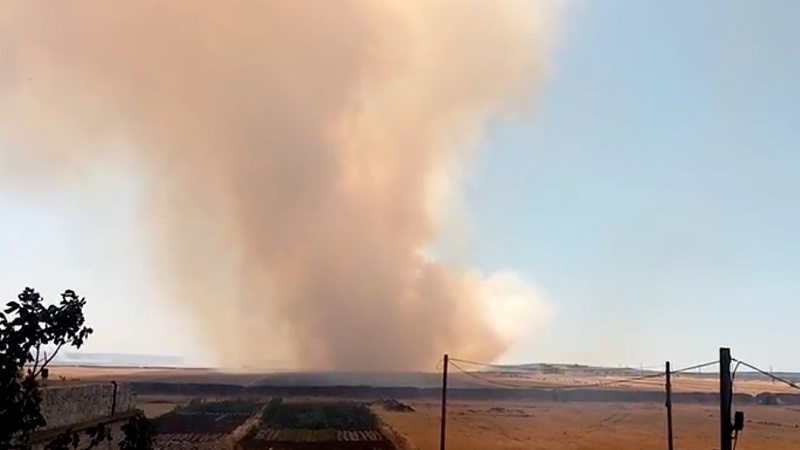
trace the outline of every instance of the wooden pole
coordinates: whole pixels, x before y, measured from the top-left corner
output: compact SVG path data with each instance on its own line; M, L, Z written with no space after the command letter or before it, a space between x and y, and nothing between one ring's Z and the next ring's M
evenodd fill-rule
M666 392L667 424L668 450L674 450L673 441L673 427L672 404L672 395L671 372L671 366L669 360L666 364L665 374L666 380L665 386Z
M731 396L732 394L731 383L732 385L730 366L731 363L730 348L720 348L719 353L719 362L720 366L719 381L720 421L720 450L732 450Z
M449 355L445 353L443 360L443 371L442 386L441 409L440 441L440 450L445 450L446 442L446 412L447 390L449 359Z

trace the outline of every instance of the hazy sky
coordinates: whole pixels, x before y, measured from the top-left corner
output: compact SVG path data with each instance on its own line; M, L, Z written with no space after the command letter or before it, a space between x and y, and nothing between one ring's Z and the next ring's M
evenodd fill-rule
M516 346L505 358L509 361L556 361L654 366L669 358L680 365L714 359L719 345L731 346L735 356L776 369L800 369L800 356L792 350L799 336L793 318L798 312L800 241L795 237L800 225L800 139L800 33L794 24L800 5L792 1L573 1L566 15L553 76L534 118L494 122L466 187L467 206L471 220L471 244L464 250L470 262L488 272L509 268L520 271L547 293L557 312L547 329ZM19 196L20 185L0 184L0 298L11 299L23 286L32 285L54 299L58 291L71 287L89 298L88 316L97 333L87 346L89 350L185 355L199 362L206 359L176 312L168 309L158 276L151 271L141 245L146 236L134 226L132 215L142 190L136 180L101 175L102 161L96 174L79 190L44 194L36 201Z

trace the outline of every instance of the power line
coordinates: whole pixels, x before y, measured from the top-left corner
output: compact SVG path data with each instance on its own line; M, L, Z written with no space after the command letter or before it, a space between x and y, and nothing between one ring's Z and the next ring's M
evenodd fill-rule
M478 375L465 369L455 361L464 362L460 359L450 358L450 364L464 374L470 377L485 383L516 389L556 389L560 390L587 389L599 387L613 386L620 384L633 383L663 377L665 374L661 372L635 377L622 378L617 380L601 381L596 383L581 385L570 384L554 385L536 386L507 383L501 381L489 379ZM698 364L673 371L672 373L680 373L717 364L719 361L709 361L709 362Z
M800 390L800 386L799 386L794 382L775 375L768 371L762 369L743 361L736 359L737 365L740 364L755 371L772 379L783 383L795 389Z
M800 387L794 382L783 378L774 374L769 371L760 368L741 360L732 357L731 361L736 361L731 377L731 389L730 402L733 403L733 382L740 366L743 366L755 371L773 380L786 384L786 385L795 389L800 390ZM735 450L738 444L740 431L738 429L734 435L733 450Z
M451 357L450 359L451 363L453 361L471 365L480 366L489 368L493 368L506 371L529 372L539 372L539 368L521 366L509 365L504 365L481 362Z
M531 367L511 365L505 365L482 362L452 357L449 360L466 364L510 371L526 372L541 373L541 367ZM672 373L680 373L695 370L717 364L719 362L715 360L682 368L672 371ZM644 375L644 377L659 376L659 375L663 376L664 372L659 370L656 374ZM628 368L624 368L632 371L634 370L639 371L642 369Z
M437 362L435 368L435 370L440 373L443 367L444 358L442 356Z
M742 364L742 362L737 360L736 364L731 374L730 390L729 403L729 410L731 410L733 405L734 395L734 384L735 378L739 368ZM735 430L733 441L733 449L731 450L736 450L739 441L740 431L742 430Z
M595 385L576 386L571 384L565 388L577 388L601 386L620 384L645 380L666 376L664 372L657 372L659 373L650 374L641 376L596 383ZM718 361L711 361L690 366L671 371L672 374L681 373L713 365L718 364Z
M510 366L492 364L450 357L450 364L458 370L471 378L490 384L496 385L509 388L524 389L554 389L563 390L584 389L611 386L622 384L639 382L656 378L664 377L665 373L660 372L634 377L623 378L614 380L602 381L585 385L566 384L556 385L521 385L494 380L479 376L474 372L467 371L457 362L488 367L505 368L510 368ZM704 363L688 366L672 371L673 374L686 372L718 364L718 361L710 361ZM525 368L529 372L540 372L537 369Z
M713 361L711 361L686 367L679 369L671 371L671 373L675 374L680 373L696 370L710 366L718 364L720 362L717 360Z
M642 376L619 379L615 380L603 381L586 385L577 385L571 384L535 386L531 385L522 385L507 383L482 377L473 372L468 371L455 362L451 358L450 364L461 372L470 377L486 383L509 388L524 389L555 389L560 390L583 389L610 386L647 380L664 376L664 372L655 373Z
M618 384L633 383L646 380L658 378L665 376L665 372L660 372L651 374L635 377L605 381L587 385L566 385L558 389L579 389L596 387L600 387L613 386Z
M534 386L522 386L508 383L504 383L496 380L487 379L479 376L472 372L467 371L451 359L449 364L454 367L461 372L466 375L477 380L487 383L509 388L526 389L537 388Z

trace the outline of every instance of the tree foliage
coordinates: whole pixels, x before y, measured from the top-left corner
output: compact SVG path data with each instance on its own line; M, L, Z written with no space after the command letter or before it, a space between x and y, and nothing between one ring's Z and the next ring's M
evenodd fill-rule
M0 315L0 449L27 449L31 432L47 424L41 410L40 383L48 377L48 365L64 346L79 349L94 330L85 325L84 308L86 301L71 290L64 291L57 305L44 306L42 295L27 287L14 301L8 302ZM57 438L46 447L52 450L88 449L112 438L107 424L101 424L82 432L86 436L81 440L81 434L69 432ZM124 450L151 450L155 431L141 412L131 419L124 430L125 439L121 445Z
M120 443L120 450L150 450L154 448L156 432L155 428L151 422L140 412L127 423L121 428L125 436L124 440Z

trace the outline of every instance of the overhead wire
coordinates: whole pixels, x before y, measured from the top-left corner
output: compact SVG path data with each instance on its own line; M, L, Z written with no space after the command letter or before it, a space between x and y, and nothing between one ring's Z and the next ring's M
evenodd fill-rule
M731 374L730 390L730 394L728 398L728 410L731 411L733 407L734 391L734 384L735 378L739 368L743 363L740 361L736 360L736 364ZM733 450L737 449L740 434L740 430L734 430L733 441Z
M460 362L466 364L485 367L489 368L504 369L511 371L528 372L532 372L539 373L541 369L538 367L529 367L513 365L506 365L482 362L453 357L448 358L452 362ZM672 370L671 373L680 373L698 369L713 365L718 363L718 360L716 360L707 362L681 368L681 369ZM634 370L639 371L640 369L628 367L624 369L633 371ZM664 374L663 370L658 372L659 373Z
M800 387L794 381L788 380L773 373L741 360L734 358L730 359L737 362L731 374L731 390L730 401L732 406L733 398L734 381L738 370L741 365L755 371L771 379L782 383L794 389L800 390ZM739 436L739 430L736 430L734 437L734 450L735 450L738 444Z
M585 385L564 384L558 385L522 385L503 382L483 377L474 372L470 372L451 360L451 365L467 376L486 383L509 388L524 389L549 389L562 390L583 389L610 386L645 380L664 376L664 373L659 373L636 377L599 382Z
M603 382L599 382L593 385L568 385L561 389L573 389L595 387L610 386L618 384L622 384L641 381L650 379L659 378L665 376L665 371L651 374L614 380ZM694 365L670 371L672 374L685 372L713 365L718 363L718 361L711 361Z
M785 384L795 389L800 390L800 386L799 386L794 382L773 374L770 372L748 363L737 359L732 359L737 361L737 366L739 364L757 372L770 378L774 380Z
M718 364L719 363L718 359L713 361L703 363L685 367L671 371L672 374L677 374L695 370Z
M525 389L545 389L568 390L585 389L618 385L623 384L640 382L665 376L665 372L658 372L634 377L630 377L604 381L583 385L568 384L554 385L522 385L504 382L487 378L479 375L475 372L464 369L458 362L488 367L493 367L512 368L512 366L506 366L484 363L456 358L450 357L450 364L462 373L474 379L487 383L508 388ZM698 369L716 364L718 364L718 361L711 361L686 367L671 371L671 373L676 374ZM527 371L534 371L526 367Z
M521 366L509 365L505 365L481 362L470 360L452 357L448 358L452 362L458 362L471 365L505 370L509 371L520 372L539 372L539 368Z
M497 369L498 371L517 372L528 372L539 373L541 370L541 366L552 366L552 364L538 364L534 366L489 363L453 357L449 357L451 361L459 362L470 365L484 367L490 369ZM660 366L642 366L638 367L624 367L617 370L623 370L639 372L652 372L660 369ZM575 366L578 367L586 367L584 366Z
M459 363L492 368L497 371L514 372L541 372L539 367L529 367L494 364L456 358L450 358L450 365L465 375L484 383L508 388L521 389L575 390L611 386L622 384L641 382L665 376L665 372L658 372L634 377L630 377L598 382L584 385L522 385L504 382L479 375L480 372L466 370ZM792 381L779 376L744 361L732 358L736 363L731 375L731 390L729 398L732 406L734 394L733 383L740 367L744 366L771 379L785 384L794 389L800 390L800 385ZM718 364L719 360L714 360L669 371L673 374L679 374L700 369ZM738 444L739 434L738 431L734 437L734 450Z
M465 375L485 383L496 385L509 388L526 389L536 388L536 386L524 386L508 383L506 383L495 380L488 379L480 376L473 372L468 371L455 362L451 359L449 364L458 370Z

